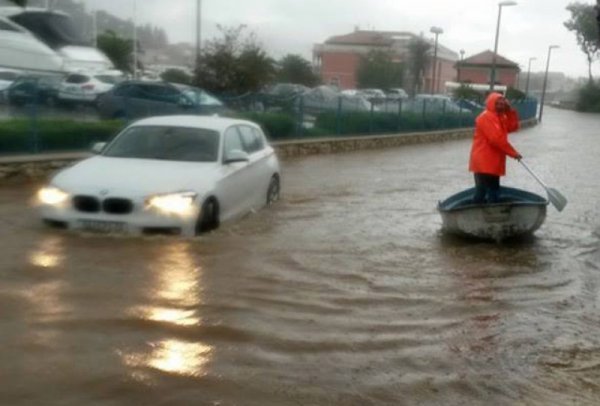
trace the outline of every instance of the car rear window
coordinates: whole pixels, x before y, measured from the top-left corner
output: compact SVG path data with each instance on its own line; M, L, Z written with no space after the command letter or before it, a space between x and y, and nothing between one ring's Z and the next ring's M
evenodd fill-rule
M89 76L77 74L72 74L74 75L69 75L65 81L68 83L75 84L79 84L88 82L91 78Z
M121 76L113 75L94 75L95 78L103 83L108 84L114 84L118 83L123 79Z

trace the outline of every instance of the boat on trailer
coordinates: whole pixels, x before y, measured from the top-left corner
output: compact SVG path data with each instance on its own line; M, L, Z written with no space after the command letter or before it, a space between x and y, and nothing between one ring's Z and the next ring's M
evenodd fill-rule
M510 238L528 235L536 231L544 222L546 215L546 209L549 202L546 198L524 190L501 186L500 191L500 198L498 203L475 204L472 200L476 189L472 188L457 193L438 203L438 208L443 222L442 229L444 233L489 240L501 241Z

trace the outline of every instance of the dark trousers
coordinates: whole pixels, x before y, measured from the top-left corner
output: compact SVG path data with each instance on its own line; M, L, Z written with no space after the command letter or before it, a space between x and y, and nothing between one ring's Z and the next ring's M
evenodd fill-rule
M475 192L473 200L474 204L491 203L496 203L499 201L500 183L500 177L498 176L480 173L474 173L475 185Z

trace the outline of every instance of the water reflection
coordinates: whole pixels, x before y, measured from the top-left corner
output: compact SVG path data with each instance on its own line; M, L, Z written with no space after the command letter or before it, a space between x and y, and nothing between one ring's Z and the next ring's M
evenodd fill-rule
M32 265L43 268L57 268L61 266L64 261L64 248L62 239L58 236L53 236L42 239L37 248L29 254L29 261Z
M154 285L149 288L153 300L160 303L149 306L139 306L132 310L133 315L148 320L171 323L182 326L200 325L201 318L197 316L196 309L202 302L201 295L202 289L200 283L202 268L197 265L190 251L189 243L180 242L168 245L159 251L158 255L151 263L150 267L152 272L156 277Z
M150 258L149 267L151 274L155 276L147 290L149 294L150 304L136 307L131 311L135 316L147 320L170 324L191 329L201 324L202 320L198 313L203 301L201 280L202 276L202 269L192 254L189 242L174 242L159 249L155 258ZM189 376L204 376L206 364L211 360L212 347L204 344L170 337L160 341L150 343L151 348L149 352L123 356L127 365L135 367L148 367L170 373Z
M200 376L204 375L204 368L210 359L210 355L212 351L212 347L198 343L192 343L173 340L168 340L158 344L152 353L148 362L149 366L165 372L191 376Z

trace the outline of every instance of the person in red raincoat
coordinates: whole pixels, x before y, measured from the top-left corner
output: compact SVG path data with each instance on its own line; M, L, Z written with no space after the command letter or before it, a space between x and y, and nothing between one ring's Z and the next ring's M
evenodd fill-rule
M506 155L518 160L522 158L521 154L508 142L508 133L516 131L519 127L519 118L517 113L500 93L492 92L486 99L486 109L476 118L475 129L470 157L469 170L474 173L475 187L474 203L478 204L486 202L491 203L499 202L500 177L505 175L506 165Z

